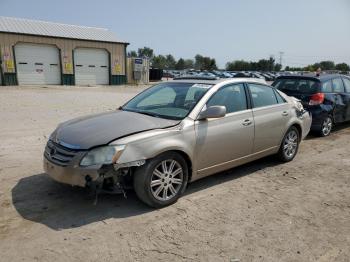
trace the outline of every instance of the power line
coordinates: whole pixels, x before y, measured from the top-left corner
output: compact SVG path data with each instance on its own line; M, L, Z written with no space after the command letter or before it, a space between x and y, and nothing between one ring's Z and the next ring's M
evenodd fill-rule
M302 58L314 58L318 59L325 58L342 58L347 59L345 58L350 58L350 56L348 55L303 55L291 54L289 53L285 56L289 57Z

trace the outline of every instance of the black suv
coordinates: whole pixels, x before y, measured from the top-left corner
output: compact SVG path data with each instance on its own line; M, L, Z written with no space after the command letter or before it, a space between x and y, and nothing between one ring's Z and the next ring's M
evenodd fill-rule
M290 96L293 96L300 99L305 109L311 112L313 118L311 130L322 136L328 136L330 133L334 124L344 122L350 120L350 77L339 75L324 75L318 76L289 75L287 76L280 76L273 82L273 86Z

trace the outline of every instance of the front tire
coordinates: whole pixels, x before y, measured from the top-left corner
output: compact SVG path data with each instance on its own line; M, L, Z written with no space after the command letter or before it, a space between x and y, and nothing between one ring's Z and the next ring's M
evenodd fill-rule
M136 169L134 176L134 189L139 199L151 207L159 208L167 206L176 202L183 193L187 185L188 179L188 167L186 162L182 156L175 152L167 152L147 161L146 164Z
M288 162L293 160L296 155L298 151L300 140L300 135L298 129L294 126L293 126L288 129L282 141L278 154L278 158L283 162Z

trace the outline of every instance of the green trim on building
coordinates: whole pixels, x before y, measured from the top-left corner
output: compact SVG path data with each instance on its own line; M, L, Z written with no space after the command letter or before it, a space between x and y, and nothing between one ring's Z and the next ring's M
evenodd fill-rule
M65 85L75 85L75 76L72 74L62 74L62 84Z
M2 64L0 60L0 86L3 86L4 84L4 77L2 71Z
M3 85L9 86L14 85L18 85L16 73L4 73L3 76Z
M124 47L124 57L125 71L124 69L125 73L125 76L128 76L127 67L127 43ZM126 79L126 84L128 80L129 79Z
M111 75L111 85L122 85L126 84L126 75Z

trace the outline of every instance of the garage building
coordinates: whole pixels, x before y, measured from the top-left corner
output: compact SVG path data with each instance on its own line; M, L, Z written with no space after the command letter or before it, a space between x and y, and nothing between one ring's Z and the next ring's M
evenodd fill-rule
M127 69L126 50L128 43L120 41L112 32L107 29L63 24L16 18L0 17L0 84L5 85L118 85L126 83Z

